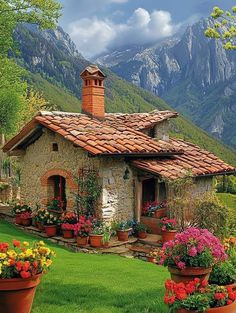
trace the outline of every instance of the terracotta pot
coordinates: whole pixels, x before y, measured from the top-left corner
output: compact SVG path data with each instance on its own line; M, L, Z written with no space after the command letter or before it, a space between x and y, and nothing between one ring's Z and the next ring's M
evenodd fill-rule
M74 234L73 230L62 230L63 236L63 238L68 239L74 238Z
M57 227L56 225L52 225L48 226L50 225L45 225L44 227L47 237L51 237L56 236L57 231Z
M42 222L37 222L37 228L42 231L46 230L45 229L44 226Z
M20 214L17 214L15 217L15 223L19 225L21 225L21 219Z
M156 210L154 213L154 217L160 219L161 219L161 218L166 216L166 209L163 208L163 209Z
M176 230L170 230L166 231L162 231L162 242L164 243L168 241L173 240L177 232Z
M41 274L30 278L24 279L20 278L12 279L0 279L0 311L3 313L30 313L35 293L37 285L40 283Z
M128 241L128 240L130 229L128 230L117 230L117 233L118 241Z
M21 225L26 226L30 226L32 223L32 218L27 218L25 219L21 219Z
M84 237L79 237L78 235L77 240L77 245L80 246L84 246L88 245L88 241L89 237L88 236Z
M236 300L235 302L229 305L221 307L207 309L204 313L235 313L236 311ZM195 311L191 311L184 309L180 309L175 313L198 313Z
M156 263L156 261L155 257L153 257L149 256L148 258L147 256L147 261L152 263Z
M93 247L101 247L102 245L102 243L103 235L94 235L92 234L89 236L90 240L90 245Z
M202 281L208 281L210 273L212 269L212 268L191 267L187 267L182 270L175 267L170 267L169 265L168 269L170 273L171 277L172 280L178 283L179 282L188 282L194 280L194 278L199 278L201 282Z
M103 242L103 247L107 248L108 246L109 248L109 241L105 241L107 242Z
M142 232L138 232L138 238L143 239L144 239L148 236L147 235L146 231L140 231Z

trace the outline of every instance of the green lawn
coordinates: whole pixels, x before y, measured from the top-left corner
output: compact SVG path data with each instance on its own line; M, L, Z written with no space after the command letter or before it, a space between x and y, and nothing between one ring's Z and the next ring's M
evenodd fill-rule
M75 253L66 250L57 246L50 244L54 249L57 255L53 265L49 273L43 277L42 281L38 288L33 308L32 313L136 313L166 313L170 311L163 305L164 282L169 276L167 270L153 264L133 259L128 259L113 255L94 255ZM33 241L35 237L26 234L5 222L0 221L0 241L10 241L13 239Z

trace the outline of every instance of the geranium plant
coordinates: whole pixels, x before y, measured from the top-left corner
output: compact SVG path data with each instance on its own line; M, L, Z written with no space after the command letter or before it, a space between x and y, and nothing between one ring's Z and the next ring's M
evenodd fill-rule
M74 232L76 236L81 237L88 237L92 230L92 222L85 216L80 216L78 223L72 226L74 226Z
M76 224L78 220L78 217L76 213L72 212L66 212L64 213L63 213L60 219L63 224Z
M206 229L200 229L191 227L180 233L176 234L175 239L167 242L164 244L162 249L160 263L166 266L173 266L182 269L186 267L203 267L207 268L213 266L215 263L226 260L227 256L225 252L224 248L219 239L216 237Z
M230 287L224 287L215 285L209 286L206 281L200 282L200 279L196 278L194 280L186 283L181 282L177 283L171 280L167 280L165 284L166 292L164 297L164 301L169 307L171 313L175 312L179 309L185 309L192 312L204 312L210 308L216 308L226 306L232 304L236 299L236 292Z
M177 224L176 219L170 219L167 217L163 217L160 221L161 230L163 231L176 230L176 226Z
M30 212L23 212L20 214L20 218L23 219L28 219L32 218L32 213Z
M64 204L62 200L59 198L55 198L47 205L47 209L50 211L54 211L61 212L63 211L63 204Z
M145 203L142 210L142 215L151 217L152 216L153 216L156 211L162 209L166 208L166 201L159 202L157 201L149 201Z
M15 216L22 213L28 212L32 213L32 208L29 206L28 205L19 203L20 204L17 204L13 207L12 212L13 215Z
M54 256L54 252L47 247L45 245L43 241L40 241L31 245L27 242L22 243L17 240L13 240L11 246L7 243L3 242L0 243L0 279L19 278L28 278L47 271L47 270L52 263L52 257Z

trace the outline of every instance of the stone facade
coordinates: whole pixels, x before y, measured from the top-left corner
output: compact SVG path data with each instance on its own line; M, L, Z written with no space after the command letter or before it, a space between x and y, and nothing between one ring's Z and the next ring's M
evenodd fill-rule
M123 177L128 166L123 159L109 158L97 158L89 157L85 151L77 147L75 147L68 141L56 134L50 131L45 129L43 135L34 143L28 147L25 154L20 157L21 177L21 200L27 204L45 206L51 198L50 185L50 176L59 175L65 178L66 182L66 187L67 209L72 209L75 204L75 196L78 189L76 178L80 169L85 168L97 169L101 178L101 182L103 190L99 207L97 209L98 215L109 221L115 220L128 219L133 217L134 207L134 187L132 170L129 168L129 179L124 179ZM53 151L53 146L56 142L58 146L58 151Z

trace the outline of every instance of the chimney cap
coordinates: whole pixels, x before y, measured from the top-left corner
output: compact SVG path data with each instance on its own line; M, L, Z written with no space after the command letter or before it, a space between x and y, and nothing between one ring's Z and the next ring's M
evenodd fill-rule
M80 75L81 79L82 78L86 76L96 76L97 73L98 75L99 76L105 78L106 76L99 68L97 65L93 64L92 64L88 66L82 71L82 73Z

